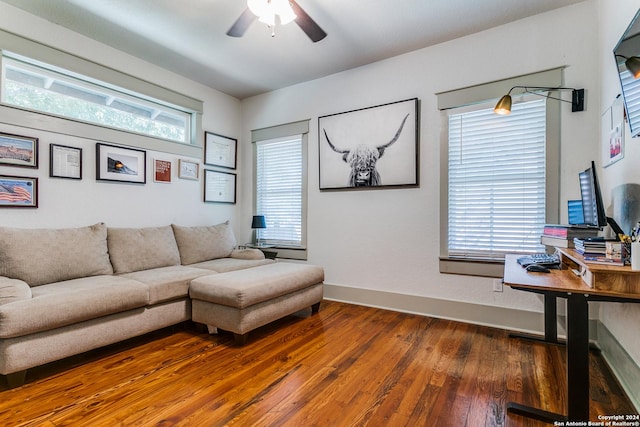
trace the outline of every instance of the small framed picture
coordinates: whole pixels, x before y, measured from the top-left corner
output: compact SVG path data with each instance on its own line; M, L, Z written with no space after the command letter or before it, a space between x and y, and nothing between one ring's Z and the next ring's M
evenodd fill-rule
M38 178L32 177L0 176L0 207L24 207L37 208L38 194Z
M171 161L164 160L154 159L154 181L157 182L167 183L171 183Z
M0 165L4 165L21 167L38 168L38 138L9 134L0 132Z
M204 202L226 203L235 204L236 202L236 174L227 172L222 172L211 170L204 170Z
M96 179L102 181L111 181L132 183L146 184L146 151L122 147L99 143L96 143Z
M197 180L199 179L199 163L183 159L179 159L179 170L178 177L182 179Z
M72 147L55 144L50 144L49 176L53 178L82 179L82 148Z
M205 159L204 163L207 165L216 166L232 169L236 169L237 149L237 140L235 139L209 132L205 132Z

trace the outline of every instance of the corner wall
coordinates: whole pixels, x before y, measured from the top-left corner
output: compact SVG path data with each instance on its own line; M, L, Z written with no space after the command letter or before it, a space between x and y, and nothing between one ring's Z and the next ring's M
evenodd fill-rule
M586 111L578 113L562 108L561 200L579 197L577 174L595 156L600 117L597 60L592 50L597 43L597 2L587 1L579 4L529 18L459 39L319 79L243 100L243 126L241 144L248 146L250 130L310 118L309 151L308 248L309 262L325 266L327 283L338 288L350 288L366 297L367 292L382 292L466 303L485 307L489 318L494 307L542 313L542 303L537 296L505 288L503 293L492 292L492 279L439 274L440 133L444 125L436 103L436 93L563 66L565 86L586 88ZM332 192L320 192L318 182L318 117L405 99L420 98L420 188ZM248 220L252 204L249 178L244 180L243 216ZM241 162L243 177L253 176L251 152L245 149ZM448 317L461 318L461 313L451 312ZM514 319L504 319L504 325L516 323ZM543 324L533 324L528 329L540 329ZM566 221L566 207L560 216Z
M95 178L95 142L119 144L119 140L108 140L98 128L90 138L80 138L68 133L64 128L58 132L43 131L37 119L21 127L16 126L6 114L0 117L0 131L39 138L39 169L0 166L0 175L39 177L39 205L38 209L22 208L0 208L0 225L26 228L41 227L72 227L104 222L109 226L125 227L156 226L174 223L185 225L201 225L218 223L229 219L236 229L236 205L204 204L202 178L198 181L178 179L178 156L151 150L147 151L147 181L146 185L97 182ZM0 3L0 29L4 30L123 72L203 101L204 109L202 120L203 129L237 138L240 133L241 106L237 99L172 73L3 3ZM49 178L49 143L79 147L83 149L83 177L82 181ZM153 159L172 160L172 180L170 184L153 182ZM190 158L194 160L202 162L202 158Z

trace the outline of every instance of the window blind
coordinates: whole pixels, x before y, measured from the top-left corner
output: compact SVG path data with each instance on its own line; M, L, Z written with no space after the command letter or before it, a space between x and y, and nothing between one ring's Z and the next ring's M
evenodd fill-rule
M498 116L489 108L460 113L450 109L449 119L448 196L448 252L451 257L490 259L501 259L505 253L543 251L539 239L545 223L546 139L546 99L515 103L509 116Z
M620 77L625 97L626 108L628 115L628 119L632 133L632 137L637 136L640 132L640 79L635 79L629 71L625 70L621 72Z
M303 195L303 166L302 135L297 135L289 137L256 142L256 213L265 216L267 229L257 229L258 237L264 242L278 246L302 247Z

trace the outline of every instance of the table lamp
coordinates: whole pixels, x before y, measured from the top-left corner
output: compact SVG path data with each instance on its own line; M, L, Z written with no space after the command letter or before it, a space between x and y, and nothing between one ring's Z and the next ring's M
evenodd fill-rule
M266 223L265 216L261 215L255 215L252 219L252 226L251 224L252 229L256 229L256 241L257 245L260 246L261 244L259 236L259 232L257 229L265 229L266 227Z

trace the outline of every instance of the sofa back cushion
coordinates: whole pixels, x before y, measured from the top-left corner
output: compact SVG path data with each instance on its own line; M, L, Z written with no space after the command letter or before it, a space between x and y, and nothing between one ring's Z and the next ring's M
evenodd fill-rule
M21 280L33 286L89 276L93 276L113 273L107 249L107 230L105 224L97 224L92 226L66 229L24 229L0 227L0 275Z
M236 240L228 221L224 223L212 226L200 226L188 227L172 225L180 253L181 261L183 265L187 265L209 260L228 257L236 246Z
M107 235L109 254L114 272L118 274L176 265L180 265L180 256L171 226L136 228L108 228Z

